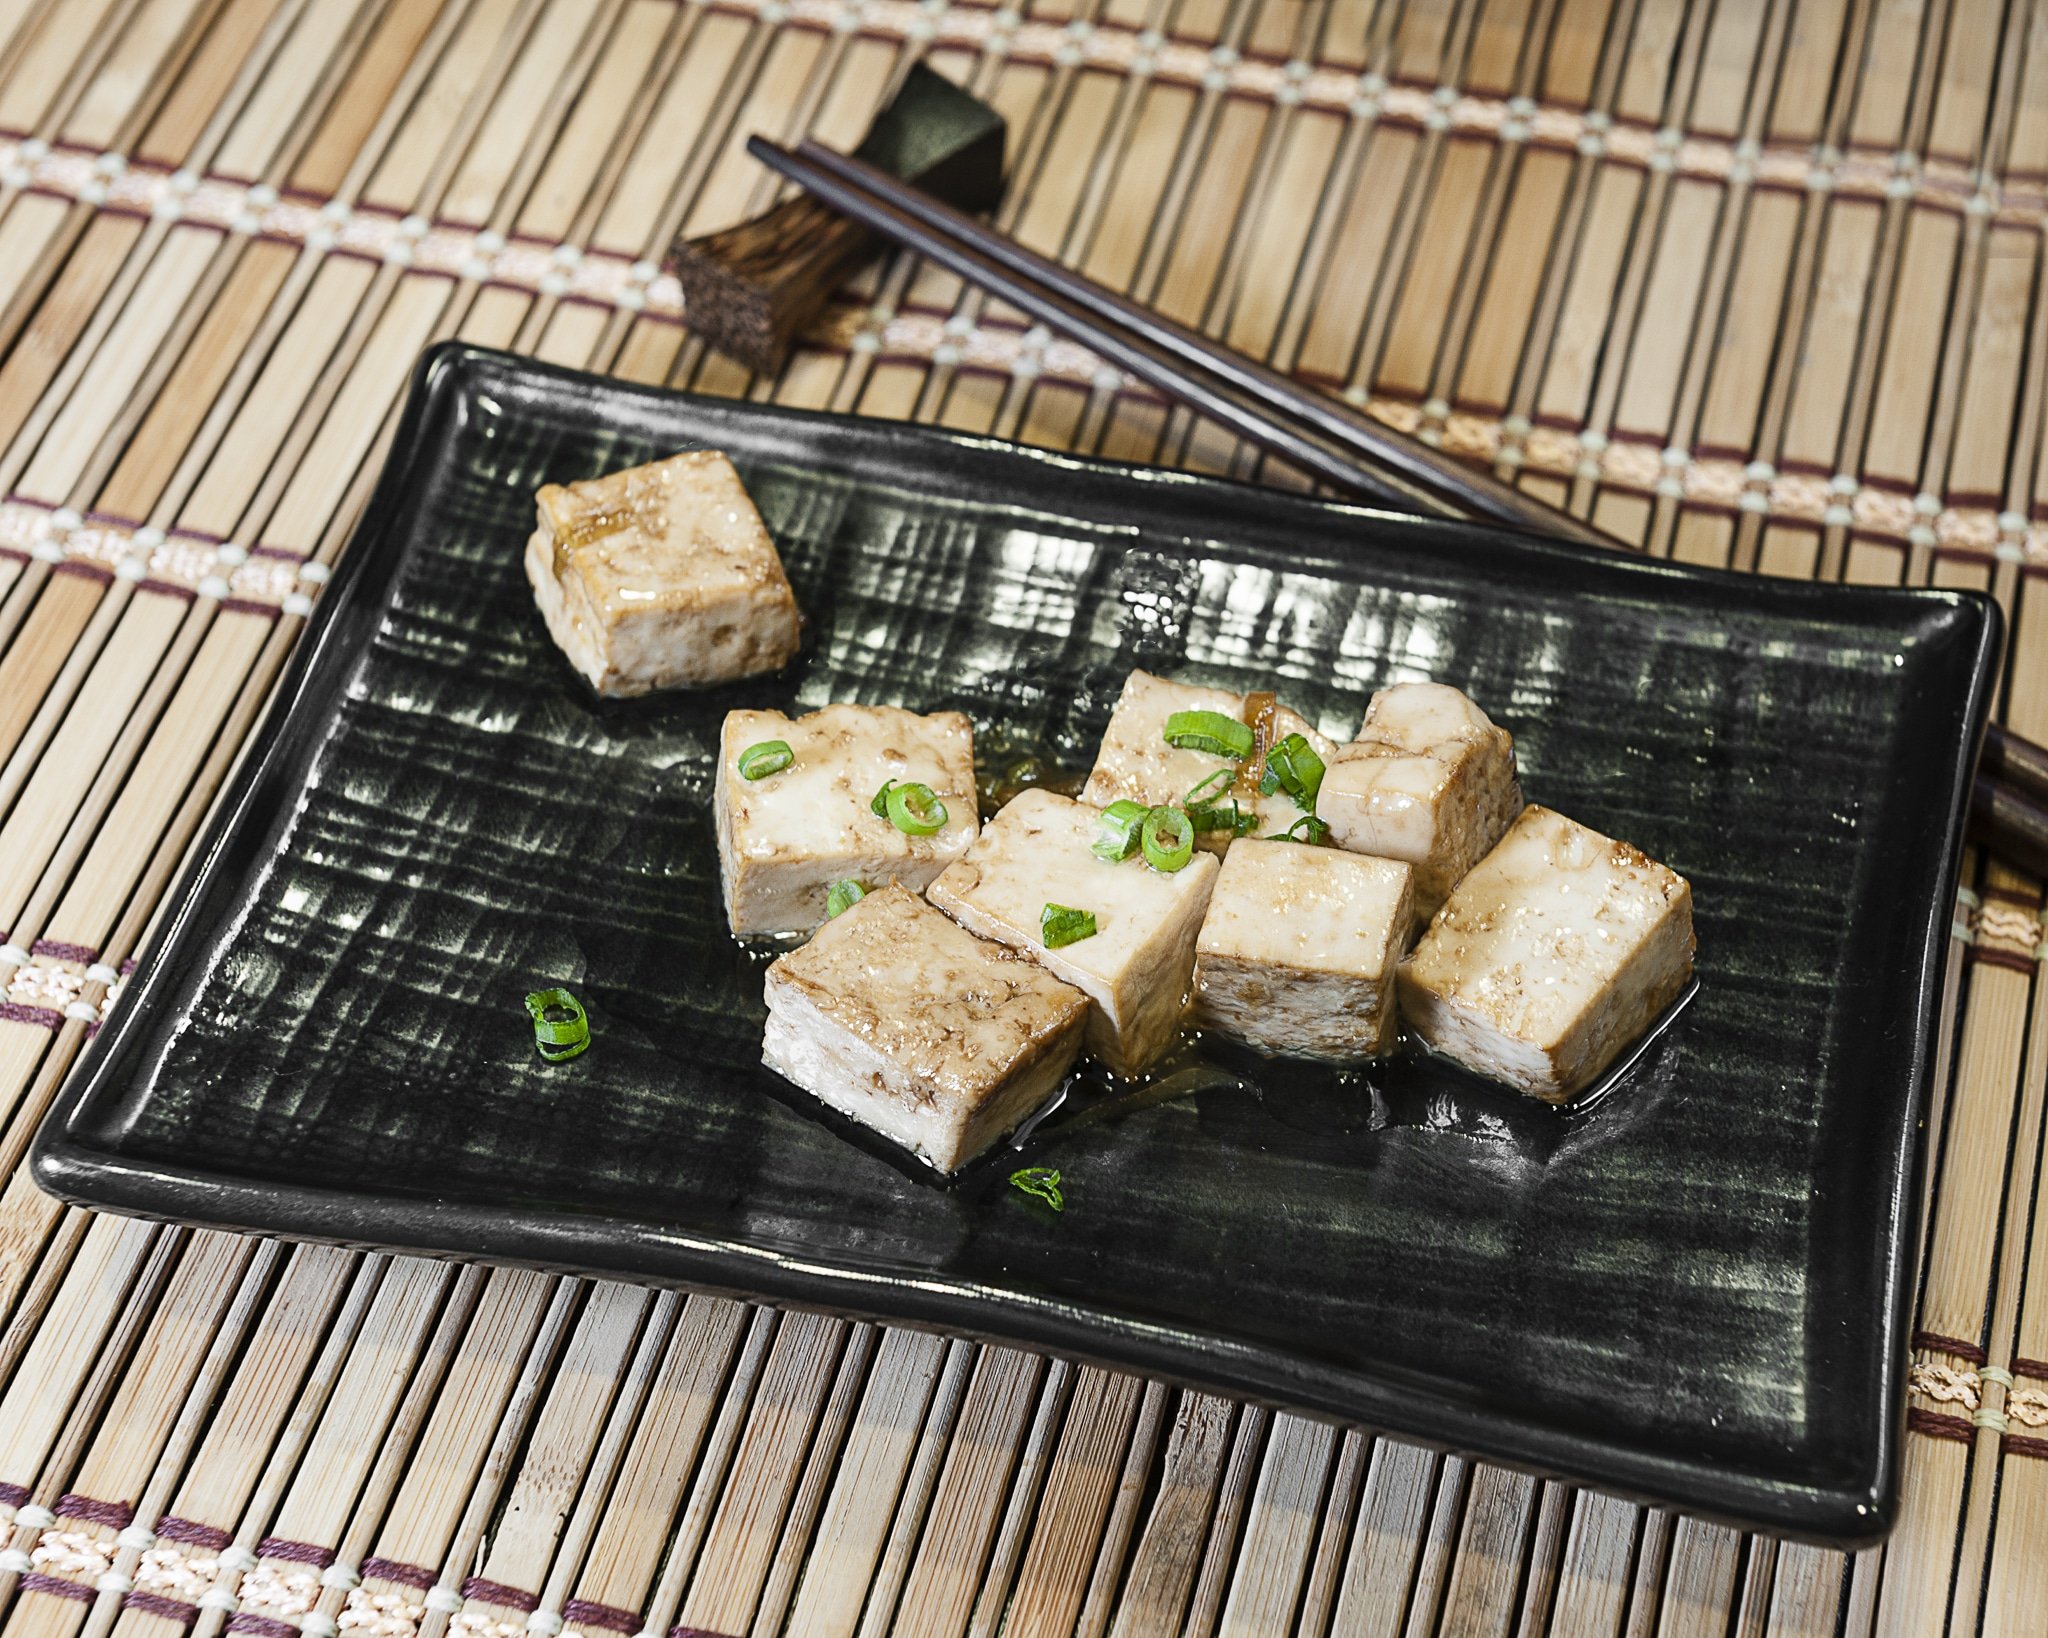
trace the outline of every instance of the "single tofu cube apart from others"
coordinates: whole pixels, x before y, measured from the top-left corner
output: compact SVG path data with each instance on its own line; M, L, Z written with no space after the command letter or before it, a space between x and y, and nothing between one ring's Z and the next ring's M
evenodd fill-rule
M738 710L725 717L714 790L714 813L729 926L736 935L810 933L827 921L827 895L834 880L854 880L871 889L894 879L919 892L972 842L979 828L971 720L957 711L922 715L893 707L834 704L793 719L776 710ZM926 786L945 809L944 822L928 834L913 834L874 809L877 793L889 783ZM780 745L790 753L786 765L764 773L782 760L779 751L757 756L741 771L749 750Z
M1178 711L1212 711L1247 725L1247 705L1258 697L1176 682L1135 670L1128 676L1101 743L1081 799L1100 808L1119 800L1133 800L1147 807L1186 803L1190 792L1226 770L1237 777L1204 792L1199 802L1212 806L1235 799L1254 822L1248 834L1264 836L1284 832L1305 816L1295 799L1281 790L1262 796L1257 789L1257 764L1167 743L1167 722ZM1300 733L1327 764L1336 748L1294 711L1276 704L1265 727L1268 745L1292 733ZM1232 845L1232 831L1211 828L1197 833L1197 846L1220 853Z
M1216 857L1197 852L1177 871L1159 872L1137 854L1111 864L1090 851L1098 832L1098 810L1042 789L1020 793L991 820L973 845L931 883L929 898L971 932L1021 950L1091 998L1087 1048L1117 1074L1138 1075L1173 1044L1183 1019L1192 981L1195 945L1217 871ZM1093 914L1096 933L1052 950L1043 943L1042 918L1048 903Z
M528 542L523 561L548 631L574 667L605 697L624 697L670 687L710 684L776 671L794 657L799 645L799 612L779 555L735 469L723 454L707 449L565 486L545 485L537 492L538 526Z
M940 1171L953 1172L1011 1131L1057 1090L1080 1050L1088 1009L1086 997L1029 960L975 938L914 894L893 883L869 894L824 926L808 944L779 958L766 970L763 1063L835 1109L892 1139Z
M1195 970L1195 1022L1260 1050L1342 1063L1391 1052L1397 1031L1396 969L1413 933L1412 870L1403 863L1292 842L1245 839L1224 858L1198 940Z
M1589 1086L1681 992L1691 974L1695 947L1690 884L1624 841L1613 840L1544 807L1532 805L1452 894L1399 972L1401 1005L1411 1028L1432 1046L1473 1070L1550 1102L1562 1102Z
M1415 868L1415 909L1425 921L1504 833L1522 807L1512 738L1459 690L1437 683L1395 684L1373 695L1357 742L1335 751L1322 781L1318 810L1340 848L1408 862Z

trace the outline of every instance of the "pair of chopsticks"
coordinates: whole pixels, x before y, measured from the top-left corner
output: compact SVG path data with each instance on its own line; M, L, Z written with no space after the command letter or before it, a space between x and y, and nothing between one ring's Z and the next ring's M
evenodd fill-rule
M1491 475L1384 426L1356 409L1105 287L863 161L805 139L794 151L755 135L748 151L821 202L987 291L1085 346L1104 360L1346 495L1389 508L1447 518L1486 521L1587 546L1626 551L1625 543ZM2048 749L1990 726L1973 791L1970 837L2023 871L2048 877Z

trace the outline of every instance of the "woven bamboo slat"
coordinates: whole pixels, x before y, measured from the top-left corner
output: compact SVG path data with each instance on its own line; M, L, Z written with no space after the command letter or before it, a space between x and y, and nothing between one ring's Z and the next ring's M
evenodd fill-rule
M634 272L677 232L723 225L773 197L743 135L854 137L912 55L988 95L1011 120L1013 184L1000 218L1029 241L1556 499L1660 555L1793 576L1984 586L2012 615L2005 719L2048 738L2048 466L2041 449L2048 370L2048 4L2031 0L1832 0L1712 8L1665 0L1085 0L1002 9L945 0L5 0L0 26L0 930L14 947L0 1053L0 1635L358 1632L378 1638L709 1632L2028 1633L2048 1596L2048 1232L2040 1213L2048 1008L2035 984L2041 885L1975 862L1953 954L1955 1037L1930 1129L1929 1209L1902 1524L1886 1547L1854 1556L1773 1543L1359 1433L1014 1352L705 1298L164 1230L55 1207L17 1171L34 1126L109 997L106 969L134 956L366 494L414 355L457 334L624 376L1289 481L1267 461L1034 335L1000 306L900 256L860 276L776 380L755 380L683 337L668 288ZM462 254L419 267L403 248L443 234ZM224 609L211 575L252 593Z

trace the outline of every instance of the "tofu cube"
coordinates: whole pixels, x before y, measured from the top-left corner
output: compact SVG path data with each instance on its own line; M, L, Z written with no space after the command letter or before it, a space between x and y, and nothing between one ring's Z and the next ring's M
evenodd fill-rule
M1469 1068L1550 1102L1563 1102L1588 1086L1679 994L1691 975L1695 945L1690 884L1626 842L1613 840L1546 808L1531 805L1484 860L1462 880L1400 970L1401 1005L1410 1027L1426 1042Z
M537 493L538 527L528 541L523 562L548 631L571 663L602 697L626 697L664 688L710 684L776 671L797 654L800 614L776 548L732 464L721 452L702 450L567 486L545 485Z
M1398 1026L1396 970L1414 931L1411 866L1333 848L1247 838L1231 848L1220 870L1198 941L1194 978L1196 1024L1263 1051L1343 1063L1391 1052Z
M1179 872L1159 873L1137 854L1112 864L1092 854L1099 810L1042 789L1021 792L990 821L974 844L932 882L930 900L971 932L1020 950L1090 997L1087 1048L1117 1074L1138 1075L1175 1043L1192 985L1195 944L1218 869L1215 857L1198 852ZM1044 948L1041 917L1048 902L1094 913L1097 933L1057 949Z
M714 814L729 927L738 935L811 933L827 920L826 898L832 881L850 878L871 889L895 880L918 892L964 851L979 831L971 720L957 711L919 714L893 707L834 704L793 719L776 710L738 710L725 717L714 789ZM911 836L871 809L879 788L891 781L927 784L948 810L944 827L930 836ZM795 761L781 771L751 781L739 773L739 759L750 746L776 739L790 745Z
M975 938L914 894L894 883L871 893L824 926L808 944L777 959L766 971L763 1063L833 1108L888 1137L943 1173L955 1171L1010 1132L1058 1089L1080 1050L1088 1009L1086 997L1029 960Z
M1225 768L1240 775L1234 786L1208 796L1210 802L1235 797L1258 821L1251 834L1262 836L1283 832L1303 817L1302 811L1284 791L1261 797L1254 775L1264 769L1200 751L1174 748L1164 738L1167 721L1178 710L1210 710L1244 722L1249 696L1160 678L1136 669L1127 677L1081 797L1098 808L1123 798L1149 806L1185 803L1188 792ZM1268 742L1301 732L1327 763L1336 749L1295 711L1279 705L1273 712ZM1229 831L1198 832L1197 846L1221 854L1234 840Z
M1347 850L1404 861L1415 867L1415 913L1424 920L1433 915L1459 881L1501 837L1522 807L1511 734L1495 726L1481 709L1457 689L1441 684L1397 684L1373 695L1358 740L1330 757L1318 801L1318 813L1331 826L1331 839Z

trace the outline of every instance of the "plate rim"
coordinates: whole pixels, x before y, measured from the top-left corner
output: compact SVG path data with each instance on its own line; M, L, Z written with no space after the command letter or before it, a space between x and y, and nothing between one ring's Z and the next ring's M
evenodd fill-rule
M1208 476L1089 458L909 423L710 398L614 380L459 341L441 341L420 356L377 483L211 818L164 901L176 907L141 948L137 982L53 1094L28 1155L33 1180L69 1203L152 1219L440 1258L482 1260L744 1296L811 1311L860 1315L1072 1357L1388 1432L1406 1440L1769 1534L1845 1547L1876 1543L1895 1521L1906 1419L1905 1384L1924 1212L1927 1116L1940 1025L1947 936L1968 799L2003 640L2003 610L1989 594L1964 589L1770 581L1772 595L1843 605L1909 602L1973 615L1978 627L1962 735L1943 765L1950 791L1938 849L1914 888L1930 904L1914 955L1914 1013L1898 1144L1887 1142L1885 1292L1876 1327L1878 1396L1885 1406L1862 1483L1794 1481L1548 1424L1378 1370L1336 1367L1182 1326L1168 1327L960 1278L908 1282L606 1212L579 1216L248 1179L155 1160L145 1165L79 1140L72 1126L181 964L163 958L194 936L194 910L243 826L311 679L348 629L372 561L386 553L426 446L418 434L444 398L491 371L572 383L659 403L683 399L755 420L838 425L1200 492L1221 490L1283 509L1357 517L1399 534L1504 537L1533 554L1671 579L1757 584L1758 577L1457 521L1426 519ZM973 1323L973 1315L1008 1317L1034 1334ZM716 1275L737 1269L759 1275L737 1285ZM594 1222L605 1235L569 1243ZM860 1293L887 1290L888 1301L861 1302ZM1194 1359L1220 1368L1191 1376Z

